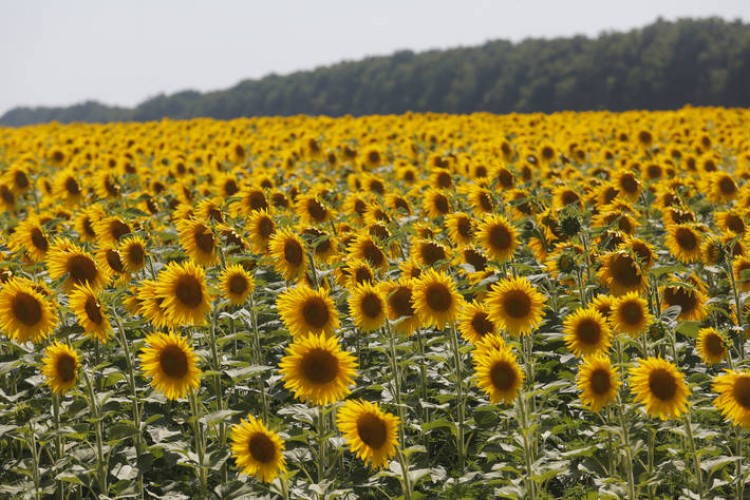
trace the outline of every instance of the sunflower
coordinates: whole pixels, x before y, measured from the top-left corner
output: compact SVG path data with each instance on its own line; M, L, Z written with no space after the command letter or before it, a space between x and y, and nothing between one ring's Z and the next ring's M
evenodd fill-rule
M66 169L61 171L55 178L53 187L53 191L56 199L61 200L65 205L72 206L79 204L84 199L85 195L84 190L76 178L73 170Z
M296 338L288 348L279 365L284 384L287 389L293 391L296 398L314 405L326 405L340 400L352 391L348 388L354 383L357 367L356 358L350 353L342 350L338 337L313 334Z
M445 267L446 261L449 257L448 251L446 247L431 240L424 239L420 239L411 245L410 253L412 260L422 267ZM440 262L444 265L435 266Z
M332 215L331 211L317 196L304 194L297 197L296 204L296 212L302 223L306 225L317 225L326 223L331 219Z
M91 242L96 241L97 236L96 229L96 225L104 216L104 209L99 205L92 205L82 210L75 219L74 223L75 229L79 236L80 242Z
M542 323L543 315L543 310L546 299L525 277L513 277L503 279L495 284L487 295L485 302L489 312L489 317L499 328L517 336L529 334Z
M590 407L591 411L597 412L616 398L620 383L617 373L613 368L609 358L601 355L597 355L585 358L579 369L576 382L578 388L581 392L580 397L582 402L585 406Z
M678 417L687 411L687 404L689 391L683 375L672 362L659 358L648 357L650 358L640 359L637 366L630 368L630 387L636 402L644 404L648 415L658 417L662 420Z
M100 266L104 269L106 269L109 274L115 277L121 277L126 273L124 264L122 261L120 254L115 247L107 246L102 246L96 252L96 258Z
M8 242L8 246L15 251L24 251L33 262L39 262L44 260L50 247L49 239L44 228L38 218L34 216L30 216L16 227Z
M696 342L696 349L702 361L707 365L713 365L721 362L727 356L727 344L722 334L713 327L703 328L699 330Z
M210 227L198 220L192 220L181 223L180 236L180 242L187 255L197 264L206 267L213 266L219 262L218 247L219 240Z
M152 379L151 386L170 400L182 399L190 390L199 388L201 371L198 365L198 358L184 337L173 332L166 334L158 332L150 334L145 339L147 347L143 348L140 354L141 367L145 375Z
M414 283L412 299L415 311L423 326L433 326L437 328L443 328L445 324L456 320L458 312L463 302L463 298L458 292L454 281L450 276L442 272L438 272L432 269L423 272Z
M733 272L736 285L739 291L745 292L750 291L750 258L743 256L742 257L735 259L733 265Z
M366 233L360 232L354 240L350 244L348 248L349 258L364 260L368 262L372 268L383 271L387 270L389 265L388 258L384 252L371 236Z
M519 366L515 355L508 346L502 345L495 348L477 350L474 358L475 370L475 377L477 384L489 397L491 403L497 403L501 401L511 403L516 399L525 379L524 373Z
M47 301L42 294L34 288L33 283L22 278L11 278L0 288L0 327L8 337L19 343L33 342L38 343L45 339L55 328L58 322L58 317L55 304L51 301Z
M566 317L563 328L565 342L569 350L578 357L588 356L600 354L605 354L611 345L612 333L605 317L595 309L591 308L581 308Z
M478 244L482 247L489 258L503 264L513 258L514 251L519 247L518 236L518 232L510 222L504 216L493 214L485 217L483 221L479 224L476 237Z
M631 292L616 299L612 307L610 318L613 327L616 331L627 333L634 337L643 334L653 319L649 311L647 302L637 292Z
M493 321L489 319L489 314L485 305L479 302L471 302L466 304L460 313L458 319L458 328L463 337L470 343L475 345L479 343L488 335L496 335L498 330Z
M241 265L235 264L226 267L222 272L219 279L220 282L219 287L225 297L234 305L240 305L244 304L252 293L255 285L252 275L247 271Z
M466 214L462 212L458 212L447 215L445 219L445 227L449 237L457 248L461 248L472 243L474 232L474 224L471 218Z
M675 284L661 287L662 302L661 300L662 311L671 306L680 306L681 310L678 318L679 320L700 321L704 319L708 316L708 312L706 308L707 296L699 287L691 287L681 284Z
M113 216L105 217L95 223L95 231L100 244L103 245L116 246L121 239L132 232L131 226L119 217Z
M286 471L286 461L284 456L285 444L279 434L268 429L263 422L249 414L247 419L243 419L231 428L229 436L231 441L230 447L237 467L244 473L252 476L266 483L272 482L278 475Z
M155 327L160 328L168 325L166 311L163 307L163 298L157 295L157 282L153 280L144 280L136 291L135 300L138 308L138 312L151 322Z
M78 369L80 365L80 357L76 350L64 344L55 342L45 349L45 356L43 360L42 374L46 377L46 381L54 393L63 394L75 387L76 383Z
M713 403L721 412L724 418L745 429L750 428L750 371L740 372L732 370L727 370L724 374L717 376L714 380L712 387L713 391L719 393L719 396L715 399Z
M303 283L293 288L290 288L280 294L277 300L277 307L282 321L293 337L305 336L309 334L331 336L339 326L339 319L335 304L327 290L323 289L314 290Z
M289 228L283 228L274 233L269 242L269 250L273 260L274 268L283 276L285 280L290 281L300 277L305 271L307 267L307 259L306 250L303 242L299 236Z
M425 194L423 200L423 210L426 215L431 218L435 218L447 215L453 211L449 197L441 191L430 188Z
M109 282L110 277L104 268L96 263L96 259L76 245L66 240L58 240L51 248L47 257L47 265L50 277L54 279L65 278L64 288L68 291L76 286L85 284L97 291Z
M375 282L375 274L368 262L361 259L353 259L341 264L343 265L334 269L337 283L341 286L347 288L353 288L360 284L367 283L371 283Z
M119 245L119 253L126 272L131 273L137 273L145 267L147 254L146 243L140 236L130 236L123 239Z
M598 272L599 277L602 282L609 290L612 295L619 296L632 291L638 292L644 289L647 285L647 280L643 271L636 258L628 252L623 250L606 253L602 259L603 261L602 266Z
M97 339L103 343L106 343L112 330L109 320L104 307L100 302L96 292L88 285L83 284L78 286L71 291L69 298L69 307L75 314L79 324L83 327L86 334Z
M607 320L611 320L611 315L614 305L617 300L616 298L609 295L601 294L593 298L591 302L591 306L603 315Z
M701 234L693 225L687 224L675 224L667 227L666 245L671 253L679 262L687 264L701 260Z
M348 304L351 316L356 326L361 330L365 332L375 331L382 327L386 320L386 300L381 290L368 282L366 282L353 288Z
M420 326L420 321L413 304L413 292L414 280L410 278L400 280L398 283L392 282L387 282L382 285L386 295L387 315L397 332L410 335Z
M161 299L160 305L168 324L172 326L201 325L205 323L207 314L211 309L211 304L206 282L205 271L200 267L188 261L182 264L171 262L159 273L154 292L156 298Z
M390 459L395 456L400 422L399 417L381 410L378 404L360 400L348 400L340 407L337 414L337 425L345 441L356 456L374 469L385 467Z
M258 254L264 254L268 252L268 247L272 237L276 230L276 225L272 217L265 208L260 210L254 210L247 219L246 226L249 233L249 237L250 245L253 251Z

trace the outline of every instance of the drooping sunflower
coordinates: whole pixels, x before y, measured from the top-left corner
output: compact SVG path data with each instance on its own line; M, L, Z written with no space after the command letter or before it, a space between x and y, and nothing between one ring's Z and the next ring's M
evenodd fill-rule
M96 259L76 245L66 240L57 240L51 248L47 257L47 265L50 277L54 279L66 277L64 287L67 292L78 285L86 284L95 290L99 290L108 282L110 278L105 268L97 264Z
M494 323L489 317L489 312L484 304L480 302L471 302L466 304L460 313L458 319L458 328L463 337L470 343L475 345L479 343L488 335L496 334L498 329Z
M516 336L529 334L542 323L543 311L546 298L524 277L510 277L497 282L486 296L485 303L489 312L489 317L500 329L505 330L511 334Z
M412 294L413 306L423 326L433 326L437 328L443 328L445 324L456 320L459 311L463 303L463 298L458 292L454 281L448 274L429 269L420 275L419 279L415 280Z
M203 268L190 261L180 264L173 262L168 263L158 276L154 292L156 298L161 299L160 305L168 324L174 327L193 325L201 325L205 323L207 314L211 309L211 303Z
M285 444L279 434L268 429L263 422L249 414L247 419L243 419L231 428L229 437L231 441L230 447L237 467L244 473L254 477L259 480L266 483L272 482L278 475L286 472L286 461L284 456Z
M269 251L272 258L275 270L281 274L288 281L294 280L300 277L305 271L307 267L307 258L305 246L299 235L295 233L289 228L283 228L274 233L269 242Z
M136 273L143 269L146 265L147 251L146 242L139 236L130 236L125 238L120 242L119 249L119 253L126 272L131 273Z
M630 387L636 402L645 405L647 414L666 420L670 418L677 418L687 411L687 404L689 392L684 376L672 362L659 358L650 357L638 360L638 365L630 368Z
M699 329L696 341L696 349L702 361L707 365L713 365L721 362L726 356L728 351L726 341L721 333L713 327Z
M602 258L602 266L598 273L601 281L609 290L612 295L619 296L632 291L641 292L647 285L647 280L645 274L642 270L640 265L635 257L626 251L620 250L605 254Z
M218 247L219 239L210 227L200 220L190 220L180 223L180 242L187 255L197 264L206 267L213 266L219 262Z
M50 247L50 243L45 230L38 218L31 216L19 223L8 242L10 248L15 251L24 251L33 262L39 262L44 260Z
M599 355L585 358L579 369L577 379L577 387L581 391L580 398L582 403L596 413L615 399L621 382L608 357Z
M339 325L339 319L335 304L327 290L323 289L315 290L304 284L300 284L293 288L290 288L280 294L277 300L277 307L282 321L293 337L304 336L310 334L317 335L332 336Z
M35 289L32 282L22 278L12 278L3 284L0 290L0 329L10 338L19 343L33 342L38 343L45 339L54 329L58 323L58 317L55 304L51 301L45 299L43 295Z
M46 382L54 393L63 394L75 387L77 378L77 372L80 365L80 357L76 350L64 344L55 342L45 349L45 356L43 359L42 373L46 378Z
M614 329L619 332L623 332L635 337L644 333L649 325L652 321L653 317L649 311L647 302L637 292L631 292L617 299L612 306L612 311L609 319Z
M605 354L611 345L612 333L606 318L593 307L579 309L565 318L563 330L565 343L570 351L578 357L590 356L600 354Z
M489 397L491 403L497 403L501 401L511 403L516 399L525 379L524 373L519 366L515 355L508 346L502 345L497 348L485 349L478 349L474 357L475 371L475 377L477 384Z
M377 330L385 324L387 308L385 297L379 287L374 286L368 282L353 287L348 303L351 316L354 322L361 331L368 332Z
M450 199L444 192L430 188L425 194L423 200L423 210L426 215L431 218L435 218L447 215L452 212L452 207Z
M337 415L337 426L351 450L358 457L375 470L386 466L391 458L395 456L400 422L399 417L387 412L382 411L377 403L373 403L362 400L348 400L339 409Z
M97 259L98 264L112 276L116 278L122 278L126 273L125 267L120 255L116 248L107 245L101 247L97 250L95 258Z
M83 327L86 334L98 340L103 343L106 343L112 331L108 316L104 307L101 303L95 291L88 285L79 285L71 291L69 298L69 307L75 314L79 324Z
M250 295L253 291L255 286L252 275L239 264L234 264L226 267L222 272L219 279L220 282L219 287L225 297L234 305L241 305L245 303Z
M141 368L146 376L150 378L152 387L170 400L176 400L182 398L190 391L199 388L201 371L198 365L198 358L192 348L184 337L173 332L166 334L158 332L147 335L145 340L147 347L143 348L140 354Z
M314 405L326 405L341 400L351 392L350 387L354 382L354 378L358 366L356 359L351 353L342 350L338 337L312 334L296 338L288 348L279 365L281 374L286 388L294 393L295 398Z
M413 290L414 280L410 278L406 278L396 282L387 282L383 283L383 288L386 295L387 312L388 318L397 332L410 335L420 327L420 321L413 304Z
M712 387L713 391L719 393L719 396L715 399L713 403L721 412L725 419L729 420L734 424L742 427L746 429L750 428L750 371L740 372L732 370L727 370L724 374L717 376L714 380Z
M512 258L515 251L519 247L518 233L514 226L502 215L492 214L494 215L487 215L478 227L476 238L478 245L485 250L485 252L489 258L503 264Z
M687 264L701 260L701 234L692 224L675 224L667 227L667 233L665 243L671 254L680 262Z

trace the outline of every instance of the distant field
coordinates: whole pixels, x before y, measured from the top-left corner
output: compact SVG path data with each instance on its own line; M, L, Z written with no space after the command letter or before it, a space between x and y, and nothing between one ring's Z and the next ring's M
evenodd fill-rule
M750 238L750 110L686 107L672 112L441 115L419 114L333 118L299 117L32 126L0 129L0 492L2 498L521 498L742 498L747 495L750 412Z

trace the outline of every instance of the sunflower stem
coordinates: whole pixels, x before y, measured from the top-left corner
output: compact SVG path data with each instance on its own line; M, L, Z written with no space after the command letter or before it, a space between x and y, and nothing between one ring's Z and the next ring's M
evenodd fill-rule
M217 409L220 411L224 409L223 398L221 383L221 362L218 354L216 342L216 326L218 323L218 316L219 308L214 306L214 317L209 329L208 327L210 349L212 362L212 368L216 373L213 378L214 382L213 386L215 398L217 403ZM226 444L226 428L224 422L220 420L219 425L219 436L222 447Z
M689 452L693 457L695 472L696 485L699 498L703 498L703 486L701 468L700 458L697 452L695 441L692 429L690 414L688 411L684 418L685 428L688 438Z
M401 394L401 379L399 370L397 354L395 344L395 333L387 322L385 328L389 341L391 366L393 371L394 395L398 410L398 413L402 423L402 430L405 424L405 417ZM405 434L403 431L399 433L402 448L405 446Z
M35 497L37 500L41 500L40 472L39 469L39 451L37 447L36 436L32 419L29 422L29 428L30 434L29 445L32 457L32 476L34 483Z
M62 439L60 431L60 395L56 393L52 393L53 403L53 413L55 433L55 444L56 460L58 461L62 459L64 455ZM56 480L56 491L60 499L64 499L64 483L60 480Z
M96 399L94 388L90 378L86 370L82 370L89 400L90 406L94 420L94 426L96 442L97 463L96 472L100 493L102 495L108 495L107 475L108 471L106 466L103 448L103 436L100 413L98 403Z
M737 458L736 467L736 475L735 482L736 498L744 498L744 488L745 486L743 466L743 430L740 426L735 426L735 454Z
M425 345L423 333L420 327L416 331L420 360L419 364L420 372L421 393L422 393L421 401L426 402L428 398L427 369L425 361ZM422 405L423 417L423 422L429 422L429 409ZM425 432L425 439L427 442L427 435Z
M397 447L396 454L397 452L397 458L401 468L403 480L402 481L402 489L404 500L411 500L413 496L412 491L412 486L411 481L409 475L409 470L410 466L408 457L403 452L401 448Z
M459 472L460 476L463 476L465 469L466 452L465 451L464 425L465 421L465 409L463 393L463 364L455 321L450 323L450 338L454 354L455 382L456 388L458 421L457 424L457 445Z
M735 305L735 309L737 321L737 325L739 329L737 336L738 342L737 348L740 356L740 359L744 361L745 357L744 346L744 325L743 316L744 316L741 305L740 296L732 267L731 260L725 259L728 274L730 279ZM731 255L733 248L729 250Z
M656 433L656 429L652 427L649 427L648 432L648 448L647 465L647 469L649 480L653 480L654 468L655 441ZM648 487L648 495L649 499L653 499L655 494L654 489L654 484L649 482Z
M529 430L527 399L525 391L523 391L519 394L518 407L518 416L522 441L525 473L524 481L526 485L526 495L532 500L536 500L536 490L535 483L532 478L533 474L532 467L533 459L531 455L531 451L528 438Z
M198 457L198 477L203 498L208 498L207 472L204 466L204 462L205 454L203 430L199 421L200 417L200 405L197 399L197 391L189 390L189 400L192 417L191 422L195 438L196 450Z
M630 500L635 500L637 496L633 467L633 457L628 428L626 424L624 405L621 398L618 395L618 411L619 421L621 428L621 434L623 447L626 455L625 464L626 475L628 484L628 490Z
M250 295L251 324L254 335L254 348L256 361L256 365L263 366L264 362L257 317L257 311L254 299L254 294ZM257 378L261 400L263 415L263 421L268 423L268 414L269 412L267 399L265 389L265 384L261 373L259 373Z
M324 416L324 406L320 405L319 404L317 414L317 432L318 448L317 478L318 484L322 483L325 478L327 451L327 422Z

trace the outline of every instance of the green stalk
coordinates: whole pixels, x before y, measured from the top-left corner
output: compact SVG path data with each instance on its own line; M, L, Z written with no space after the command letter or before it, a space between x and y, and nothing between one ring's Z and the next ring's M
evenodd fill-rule
M53 403L53 413L55 432L55 444L56 460L60 460L63 458L64 454L62 439L60 432L60 395L56 393L52 393ZM58 496L61 500L64 498L64 483L60 480L56 480L56 489Z
M92 382L86 370L83 370L83 375L88 396L90 406L94 420L94 426L96 442L97 463L96 472L99 489L101 495L108 495L108 485L107 480L108 468L106 465L103 449L103 433L99 408Z
M41 485L39 469L39 452L37 445L35 432L32 421L30 419L29 424L30 437L29 440L29 445L32 457L32 477L34 482L35 496L36 500L41 500Z
M688 439L689 451L694 460L695 476L699 498L703 498L704 496L700 458L697 451L691 423L690 414L688 411L684 418L685 427Z
M465 425L465 410L463 390L463 362L460 350L460 345L456 328L455 322L451 322L450 327L450 337L451 345L454 355L455 380L457 400L457 439L458 463L460 476L463 476L465 469L466 454L465 445L464 429Z
M257 312L254 299L254 294L250 295L251 324L254 335L254 353L256 366L264 366L264 361L257 318ZM257 377L261 399L263 415L263 421L268 423L269 410L263 377L261 372Z
M524 391L519 394L517 418L519 423L522 440L525 475L524 481L526 485L526 495L532 500L537 499L535 481L532 479L533 475L532 467L533 459L528 439L529 429L527 397Z
M191 424L195 438L196 452L198 456L198 477L202 494L202 498L208 498L208 484L207 472L204 466L205 462L205 441L202 427L199 421L201 415L200 408L200 404L198 400L196 391L190 390L189 395L190 406L192 417Z

